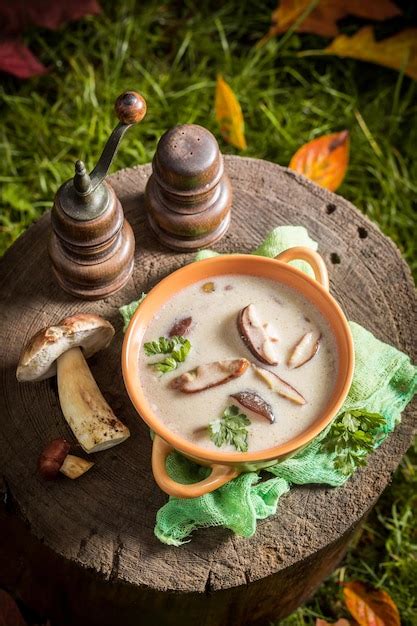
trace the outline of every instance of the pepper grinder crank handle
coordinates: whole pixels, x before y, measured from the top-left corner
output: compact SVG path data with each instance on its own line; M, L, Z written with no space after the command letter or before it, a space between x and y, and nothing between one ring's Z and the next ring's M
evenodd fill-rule
M107 141L99 159L94 169L88 174L85 169L84 163L80 160L76 162L75 167L74 186L77 192L81 196L88 196L94 192L104 180L113 161L118 151L122 139L127 130L133 125L141 121L144 117L146 113L146 103L143 97L136 92L130 91L122 94L118 97L115 103L115 110L120 123L113 130Z
M119 290L127 281L132 273L135 243L133 232L123 213L121 205L112 188L105 178L125 133L130 126L141 121L146 113L146 103L142 96L135 92L128 91L118 97L115 104L115 109L119 122L112 132L94 169L88 174L83 162L79 160L75 163L75 176L62 185L56 195L51 216L52 230L49 246L49 252L55 277L64 290L83 299L97 299L105 297Z

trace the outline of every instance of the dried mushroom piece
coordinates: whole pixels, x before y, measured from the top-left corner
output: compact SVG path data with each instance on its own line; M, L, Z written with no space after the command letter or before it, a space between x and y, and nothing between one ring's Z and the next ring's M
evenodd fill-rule
M288 361L288 366L292 369L298 368L313 358L318 351L320 346L321 334L317 332L307 332L292 349Z
M16 375L19 381L33 381L42 380L57 374L59 400L65 418L83 449L88 453L95 452L109 448L126 440L130 435L129 429L116 417L101 393L85 360L109 344L114 334L114 330L111 324L99 316L91 314L78 314L64 319L57 325L42 329L26 344L19 362Z
M170 384L170 387L184 393L193 393L205 390L228 382L228 381L241 376L247 369L250 363L245 358L212 362L202 365L173 379Z
M266 382L271 389L280 395L297 404L302 405L306 404L305 398L293 387L287 382L282 379L275 373L260 367L253 365L256 373L260 378Z
M250 390L245 390L231 395L230 397L234 399L240 406L258 415L267 419L272 424L276 420L273 411L272 406L261 397L256 391Z
M259 318L254 304L250 304L240 311L238 315L237 322L239 333L243 341L254 356L263 363L270 365L278 365L278 358L275 344L278 340L278 336L275 329L270 323L262 324Z

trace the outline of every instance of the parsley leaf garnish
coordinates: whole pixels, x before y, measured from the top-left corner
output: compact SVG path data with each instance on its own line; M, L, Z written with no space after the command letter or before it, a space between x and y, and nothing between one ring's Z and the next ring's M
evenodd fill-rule
M175 336L171 338L161 337L157 341L147 342L144 345L144 351L147 356L151 356L159 354L170 355L158 362L149 365L162 374L175 370L180 362L183 362L186 358L191 348L191 344L189 340L181 336Z
M248 431L247 426L251 423L249 419L245 414L241 413L237 406L233 405L226 408L221 418L213 421L208 425L209 435L211 439L217 447L227 444L233 445L238 451L245 452L248 450Z
M143 291L138 300L135 300L119 308L119 311L123 319L124 324L123 328L123 332L126 332L130 321L137 308L141 304L144 299L146 295Z
M385 424L384 417L379 414L366 411L358 408L358 410L347 411L336 419L323 441L324 449L335 454L334 467L347 476L351 475L357 467L366 465L366 457L374 448L383 435L381 427Z

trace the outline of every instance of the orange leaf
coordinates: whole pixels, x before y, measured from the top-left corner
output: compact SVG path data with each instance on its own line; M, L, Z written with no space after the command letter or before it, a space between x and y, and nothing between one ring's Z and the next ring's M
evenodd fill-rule
M218 76L216 85L215 100L215 111L216 119L220 126L220 131L225 141L240 149L246 149L247 146L244 134L244 121L242 111L239 103L234 93L228 84L224 80L222 76Z
M341 35L335 38L331 44L324 51L326 54L332 54L343 57L349 57L382 65L398 70L403 69L406 74L417 81L417 28L411 28L403 30L397 34L379 41L375 41L374 31L372 27L368 26L361 29L351 37L345 35Z
M400 618L398 610L395 604L389 595L384 591L366 587L363 583L355 581L344 585L343 593L346 606L351 614L360 626L401 626Z
M343 618L336 620L338 621L333 623L335 624L330 624L330 622L326 622L326 620L324 619L320 619L319 616L316 620L316 626L350 626L350 624L349 620Z
M337 189L342 182L346 172L349 160L349 132L345 130L341 132L325 135L309 142L297 150L290 161L289 168L307 177L321 186L333 191Z
M272 14L272 26L267 37L286 32L306 12L306 16L295 29L298 32L307 32L330 37L336 36L339 32L337 22L348 15L355 15L359 17L375 20L383 20L401 14L400 9L390 0L320 0L309 13L308 8L312 5L312 0L281 0L278 7Z

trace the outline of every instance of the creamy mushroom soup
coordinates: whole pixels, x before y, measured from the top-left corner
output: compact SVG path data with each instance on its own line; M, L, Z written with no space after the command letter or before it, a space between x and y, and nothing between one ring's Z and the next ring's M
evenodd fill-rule
M337 376L337 350L334 336L325 319L299 292L269 279L242 275L225 275L196 283L175 294L159 311L146 330L139 363L141 384L153 411L169 429L201 447L219 451L258 451L284 443L306 430L324 411L332 394ZM171 338L176 334L188 339L191 345L187 355L188 343Z

